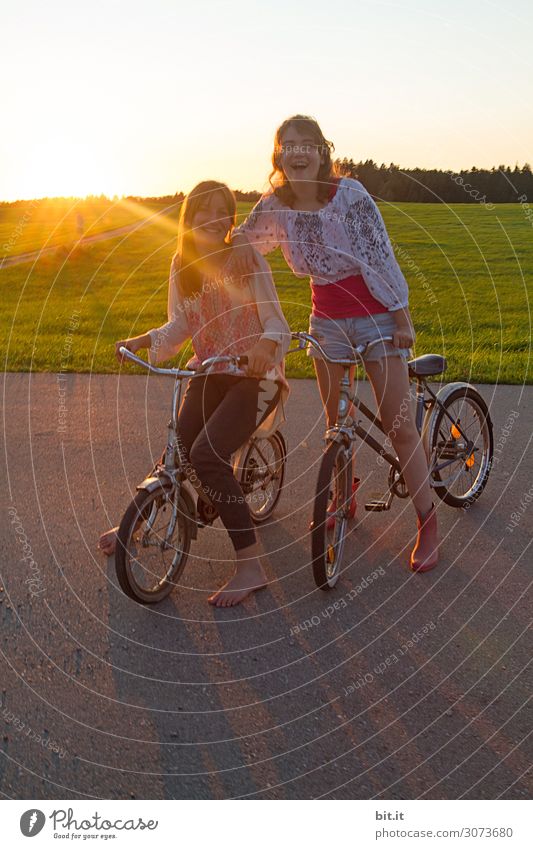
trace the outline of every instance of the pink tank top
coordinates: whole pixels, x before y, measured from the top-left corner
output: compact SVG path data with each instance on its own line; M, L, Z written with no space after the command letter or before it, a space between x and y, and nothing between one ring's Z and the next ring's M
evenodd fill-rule
M362 275L353 275L341 280L321 285L311 285L312 295L312 314L318 317L327 318L339 318L360 317L387 312L386 307L371 295Z

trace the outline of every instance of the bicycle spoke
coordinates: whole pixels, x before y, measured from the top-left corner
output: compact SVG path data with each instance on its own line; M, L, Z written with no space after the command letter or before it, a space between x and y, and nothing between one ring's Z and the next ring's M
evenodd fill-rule
M282 437L276 433L270 437L262 439L258 438L253 441L246 455L240 479L244 495L254 521L259 522L265 521L271 514L279 498L283 483L284 469L284 453L282 449Z
M158 494L139 493L139 508L130 526L130 535L124 549L120 553L124 560L120 568L122 581L127 580L131 593L137 600L149 601L156 596L164 597L172 587L173 576L181 563L185 564L184 543L182 539L183 520L172 498L164 498ZM188 536L185 540L185 546L188 552Z

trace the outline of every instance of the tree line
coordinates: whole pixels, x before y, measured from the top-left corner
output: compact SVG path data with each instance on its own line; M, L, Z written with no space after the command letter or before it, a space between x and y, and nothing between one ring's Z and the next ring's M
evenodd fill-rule
M508 166L501 165L490 169L479 169L475 167L457 172L448 170L415 168L406 169L392 163L388 166L384 164L378 166L373 160L355 162L351 159L336 159L337 170L342 174L359 180L371 195L378 200L405 202L488 203L504 203L523 202L529 198L533 199L533 175L530 164L526 163L521 168L516 164L513 170Z

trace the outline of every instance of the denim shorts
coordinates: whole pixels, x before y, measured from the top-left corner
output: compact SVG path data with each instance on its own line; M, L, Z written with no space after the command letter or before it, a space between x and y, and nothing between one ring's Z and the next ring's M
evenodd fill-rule
M336 359L349 359L354 357L352 346L358 346L385 336L392 336L396 329L396 324L392 313L384 312L368 316L332 319L319 317L314 315L310 315L309 334L315 337L329 357ZM399 356L407 360L411 357L411 349L399 348L395 347L391 342L384 342L374 347L362 358L366 361L378 361L384 357ZM310 345L307 354L312 357L320 358L319 352Z

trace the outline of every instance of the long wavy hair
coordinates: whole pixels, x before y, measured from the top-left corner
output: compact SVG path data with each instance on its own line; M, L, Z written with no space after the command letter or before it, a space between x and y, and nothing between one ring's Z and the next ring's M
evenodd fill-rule
M202 280L202 275L198 267L198 256L194 241L192 223L200 206L210 194L217 192L222 193L228 216L231 220L230 233L236 222L236 200L234 194L226 184L212 180L199 182L186 196L181 207L178 228L177 250L173 260L179 273L177 284L182 295L188 297L196 294L201 290Z
M328 198L332 187L339 175L332 158L334 147L333 143L326 139L317 121L312 117L298 114L287 119L279 126L275 133L272 160L273 169L269 176L269 182L274 192L284 205L292 207L295 197L289 181L282 168L281 156L282 140L284 134L292 125L301 133L312 139L321 152L322 160L317 177L318 188L317 199L324 203Z

